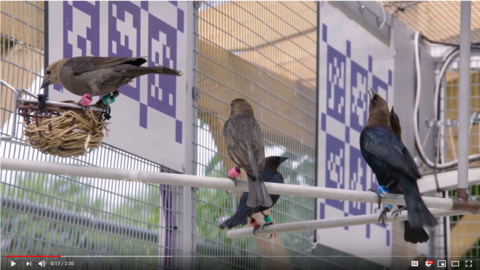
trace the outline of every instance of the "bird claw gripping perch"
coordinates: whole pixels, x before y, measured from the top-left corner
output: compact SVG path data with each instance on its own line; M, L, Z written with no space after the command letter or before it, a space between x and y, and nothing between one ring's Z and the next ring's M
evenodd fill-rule
M264 227L268 226L273 225L273 223L272 219L269 215L265 215L264 218L265 224L262 225L261 228L264 229ZM275 234L271 234L269 238L267 239L270 239L275 236L277 235Z
M400 215L403 210L406 210L406 207L403 207L399 208L392 212L391 215L395 217L394 218L395 220L397 216Z
M379 217L378 221L382 221L381 222L384 226L388 226L390 224L385 223L386 215L386 214L392 210L393 206L394 205L389 204L385 204L384 207L384 208L381 213Z
M390 191L383 185L379 187L377 191L376 191L372 189L367 190L376 193L378 197L378 208L376 209L380 209L381 205L381 199L385 197L385 193L386 194Z

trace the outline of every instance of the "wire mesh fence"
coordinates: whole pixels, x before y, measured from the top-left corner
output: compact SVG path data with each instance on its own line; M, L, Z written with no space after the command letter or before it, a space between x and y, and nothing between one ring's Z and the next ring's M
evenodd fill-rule
M423 34L429 41L448 44L459 44L460 36L459 37L460 21L460 1L381 1L386 10L392 14L400 21L406 25L411 29L415 31L422 31ZM480 22L479 16L480 10L480 3L472 0L471 40L471 44L480 42L480 30L479 32Z
M227 155L223 134L223 126L230 113L230 102L236 98L244 98L252 105L263 132L265 143L265 156L284 156L290 158L278 169L288 184L315 186L316 102L317 6L316 2L268 2L206 1L199 6L197 18L198 22L198 49L196 53L198 58L197 85L202 95L198 102L197 141L198 153L196 157L197 175L227 177L227 173L234 165ZM376 269L373 264L343 257L344 253L322 246L312 247L313 231L307 231L281 234L271 237L258 237L232 240L226 237L226 232L218 229L218 225L235 212L240 194L231 194L218 190L198 189L194 197L197 209L195 217L196 267L203 269L307 269L320 268L339 269L360 268ZM315 219L315 203L313 199L283 195L271 211L275 223L283 223ZM245 175L240 175L241 180L246 180ZM254 217L262 221L262 215Z
M0 192L1 196L1 253L5 255L64 255L56 261L73 261L67 256L106 256L111 255L128 256L123 258L115 258L75 259L75 269L168 269L178 268L179 262L168 256L181 255L182 227L182 187L115 181L99 179L16 172L1 170ZM44 63L44 2L1 2L1 79L16 89L24 89L38 95ZM19 123L14 121L13 115L15 103L12 91L2 85L2 102L1 106L2 136L11 136L14 126L18 125L18 133L10 140L3 140L0 147L1 157L6 158L23 159L92 166L148 171L177 173L162 166L107 145L103 145L85 156L74 158L61 158L45 155L25 144ZM29 260L35 265L43 259L15 259L15 263L25 264ZM10 261L2 258L2 268L10 267ZM153 257L133 257L136 255Z
M280 234L274 236L231 239L217 226L236 211L240 194L208 189L195 189L193 196L193 224L182 223L183 191L180 187L6 171L2 170L0 187L1 197L1 235L0 250L2 254L31 255L47 254L70 255L124 255L133 257L77 260L77 269L85 269L100 265L110 269L179 269L182 260L169 257L182 254L182 238L186 226L193 226L193 253L196 269L379 269L384 267L322 245L314 245L314 231L306 231ZM262 2L208 1L195 4L198 9L194 19L196 26L196 86L200 92L196 113L199 119L194 123L195 143L194 163L197 175L227 178L227 172L235 165L227 156L222 127L230 114L230 102L236 98L244 98L252 105L263 132L266 156L284 156L290 159L279 168L287 184L315 186L317 99L317 2ZM1 79L16 89L24 89L38 95L44 64L44 2L1 2ZM85 156L76 158L57 158L45 155L26 145L19 123L14 118L15 94L2 84L1 108L2 138L13 136L12 140L1 140L1 157L136 170L178 173L162 166L107 145L103 145ZM452 231L437 230L431 237L435 244L431 254L442 254L447 250L452 257L462 261L479 255L479 219L474 215L445 218ZM444 77L442 101L445 124L441 138L443 163L455 160L457 150L458 72L454 63ZM426 8L424 3L381 2L386 8L414 30L421 29L429 39L449 43L458 43L455 30L447 29L440 34L435 28L422 28L422 18L410 25L418 13L434 15L433 9L448 8L453 3ZM283 195L270 212L275 224L316 219L315 199ZM479 154L480 137L477 116L480 101L479 60L472 57L472 81L470 155ZM479 191L477 185L471 189L473 198L477 198ZM9 267L9 260L2 260L2 267ZM472 28L478 24L472 15ZM238 179L247 180L243 173ZM151 256L139 258L134 255ZM254 216L261 221L263 216ZM479 259L472 259L476 265Z
M442 134L442 145L441 152L444 162L448 162L457 160L458 146L458 111L461 105L457 102L460 93L459 86L459 61L458 56L449 67L443 77L442 83L443 85L443 109L442 113L443 117ZM459 260L462 268L466 268L465 261L472 260L473 265L478 265L480 260L478 255L480 251L480 220L478 215L467 215L450 217L450 229L448 237L449 242L448 249L452 260ZM469 166L479 166L479 157L475 158L475 156L480 154L480 134L478 113L480 113L480 60L474 50L470 61L471 97L470 104L469 153L472 158ZM471 199L478 200L480 192L479 186L470 186L470 193ZM455 189L448 193L452 197L456 196Z

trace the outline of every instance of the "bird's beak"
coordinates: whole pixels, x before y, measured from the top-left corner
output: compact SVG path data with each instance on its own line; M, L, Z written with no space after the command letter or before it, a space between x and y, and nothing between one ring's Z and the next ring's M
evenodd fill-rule
M395 114L394 109L394 107L392 105L391 112L389 113L394 114Z
M46 86L50 85L50 81L47 77L46 79L44 79L40 88L41 89L45 88Z
M289 159L288 157L281 157L280 160L280 164Z
M376 93L374 92L372 88L369 88L368 91L369 96L370 100L372 100Z

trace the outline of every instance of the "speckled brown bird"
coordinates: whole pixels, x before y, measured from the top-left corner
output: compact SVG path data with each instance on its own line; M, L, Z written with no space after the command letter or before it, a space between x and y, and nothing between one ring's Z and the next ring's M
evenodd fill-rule
M240 98L232 101L230 118L226 122L224 126L224 136L227 148L227 152L231 160L239 167L244 169L247 174L248 182L248 188L249 192L246 204L250 207L259 207L257 206L270 207L274 203L269 195L262 179L262 175L265 163L264 142L261 128L255 118L253 108L246 100ZM232 179L236 183L236 179Z
M147 67L141 67L147 60L142 57L134 57L130 58L122 57L103 57L81 56L65 59L61 59L51 64L46 68L44 78L41 87L42 88L52 84L61 84L68 91L76 95L82 96L87 93L93 96L104 95L115 91L122 86L127 84L135 78L143 75L152 74L158 74L180 76L180 71L163 66Z

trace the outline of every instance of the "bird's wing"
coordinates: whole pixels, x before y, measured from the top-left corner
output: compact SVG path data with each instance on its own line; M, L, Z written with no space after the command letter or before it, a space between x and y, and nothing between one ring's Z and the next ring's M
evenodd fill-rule
M245 205L247 204L248 192L243 192L240 198L239 202L239 206L241 205Z
M76 76L86 72L102 69L119 65L124 64L129 64L139 66L143 64L147 61L145 58L137 57L130 58L120 57L76 57L69 60L64 66L64 68L71 68L74 76Z
M240 115L231 118L224 124L224 136L227 148L227 153L234 163L242 168L251 176L261 175L263 170L265 158L263 138L261 130L258 124L253 117L244 117Z
M388 129L383 130L375 129L365 129L361 134L361 143L365 151L369 153L396 170L408 176L413 179L417 179L421 177L416 164L413 159L408 150L392 131Z
M409 152L407 148L402 143L403 147L403 152L406 159L409 164L413 164L411 168L412 172L416 177L417 179L422 177L418 169L418 167L412 156Z

